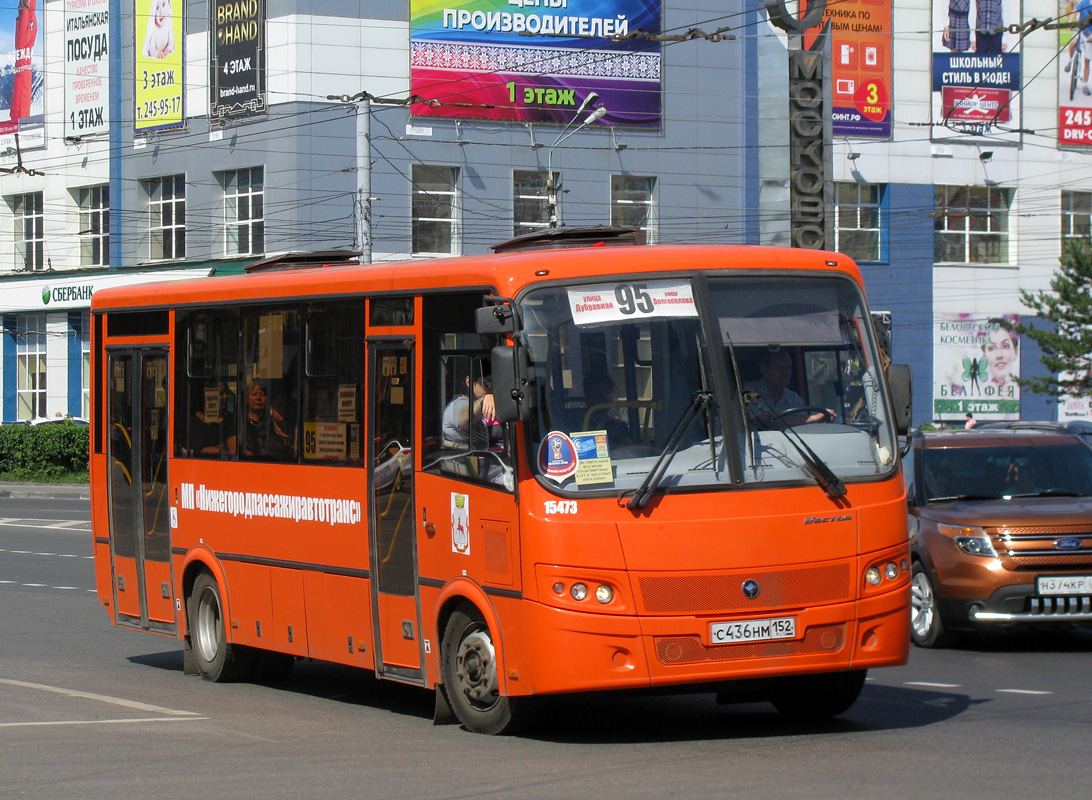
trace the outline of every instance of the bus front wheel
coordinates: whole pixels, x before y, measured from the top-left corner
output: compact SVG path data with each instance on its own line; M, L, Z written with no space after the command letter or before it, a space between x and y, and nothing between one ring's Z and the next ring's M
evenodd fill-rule
M778 711L789 718L802 721L818 721L840 715L849 709L857 700L864 686L867 670L798 676L784 679L782 685L772 698L773 704Z
M208 572L202 572L195 580L188 602L191 645L197 668L203 678L215 682L230 682L248 678L253 668L253 652L247 648L233 645L228 642L220 590L216 581Z
M486 622L477 613L459 609L452 614L445 629L441 649L443 683L442 687L453 713L469 731L487 734L500 734L513 731L515 720L514 710L519 701L501 694L493 637Z

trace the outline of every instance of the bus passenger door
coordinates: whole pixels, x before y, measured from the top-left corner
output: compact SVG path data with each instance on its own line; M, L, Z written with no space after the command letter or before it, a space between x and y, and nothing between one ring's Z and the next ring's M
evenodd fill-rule
M369 346L369 403L368 424L370 496L369 522L376 652L375 667L377 676L418 683L423 681L417 572L412 442L414 438L413 342L402 341L371 342Z
M169 633L176 632L171 573L171 552L167 466L167 375L167 352L165 347L108 351L108 393L109 432L108 443L109 482L108 497L114 597L117 624Z

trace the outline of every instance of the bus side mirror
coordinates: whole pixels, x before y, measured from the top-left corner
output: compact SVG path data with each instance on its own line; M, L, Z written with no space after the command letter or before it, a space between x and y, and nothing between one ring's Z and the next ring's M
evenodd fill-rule
M529 419L530 413L530 403L527 391L529 367L525 348L505 345L494 347L491 356L491 377L496 417L499 422Z
M514 313L511 305L497 304L475 309L475 329L478 334L505 334L514 332Z
M910 430L912 415L912 374L909 365L891 363L887 369L887 376L894 413L894 424L898 435L906 435Z

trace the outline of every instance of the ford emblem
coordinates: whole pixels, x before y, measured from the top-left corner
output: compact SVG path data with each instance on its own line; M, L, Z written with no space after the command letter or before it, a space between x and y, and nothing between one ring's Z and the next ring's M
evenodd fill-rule
M761 590L759 585L754 579L747 579L742 585L742 593L749 599L753 599L757 597Z
M1062 538L1054 542L1055 548L1061 550L1071 550L1080 549L1083 544L1082 540L1075 538Z

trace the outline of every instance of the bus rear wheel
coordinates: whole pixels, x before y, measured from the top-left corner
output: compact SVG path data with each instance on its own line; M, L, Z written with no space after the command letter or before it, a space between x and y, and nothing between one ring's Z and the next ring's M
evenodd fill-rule
M215 682L230 682L248 679L254 667L254 654L250 649L230 644L227 639L226 624L220 590L216 581L208 572L202 572L195 579L188 601L190 635L192 649L198 671L204 679Z
M771 699L776 709L785 716L798 721L820 721L842 714L856 702L864 686L867 670L798 676L786 679Z
M516 720L515 711L519 701L501 694L495 650L492 635L486 622L476 613L461 609L455 611L448 620L441 646L443 689L452 710L464 727L473 732L488 734L511 733L514 729Z

